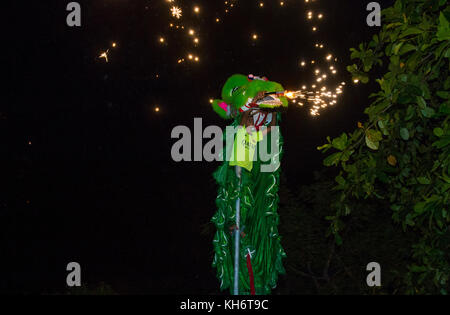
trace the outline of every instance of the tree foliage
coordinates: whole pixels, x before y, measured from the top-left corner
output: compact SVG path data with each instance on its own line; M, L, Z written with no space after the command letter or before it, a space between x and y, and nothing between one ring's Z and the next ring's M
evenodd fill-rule
M273 294L395 294L401 291L402 285L401 280L406 272L398 268L408 256L408 249L414 241L414 232L398 233L398 228L391 219L389 208L380 207L378 200L357 200L352 203L352 208L358 215L342 218L348 227L341 234L345 242L340 246L336 246L334 240L323 237L328 228L328 221L324 219L333 216L333 210L329 206L329 200L337 197L340 192L331 190L334 185L333 170L326 168L314 173L314 179L312 183L302 186L297 189L291 190L282 180L279 193L280 197L279 211L280 215L280 233L283 237L282 243L287 253L285 264L287 275L281 278L278 288ZM368 287L366 283L367 272L366 265L375 259L382 265L382 287Z
M449 207L450 169L450 130L449 126L450 96L449 62L450 56L450 8L446 0L397 0L395 5L382 11L383 23L381 31L368 42L351 49L351 56L356 62L347 68L354 79L366 83L378 66L386 73L377 80L380 90L370 96L373 101L364 111L368 116L367 121L359 124L352 133L344 133L336 139L327 138L328 143L319 148L325 152L329 150L335 151L324 159L324 165L337 167L339 171L334 189L339 193L332 204L334 214L328 217L331 223L329 232L333 234L338 245L342 243L345 216L358 215L354 200L373 198L392 210L392 220L401 226L404 231L413 232L415 241L411 247L411 258L403 278L406 294L436 293L447 294L449 287L450 263L450 211Z

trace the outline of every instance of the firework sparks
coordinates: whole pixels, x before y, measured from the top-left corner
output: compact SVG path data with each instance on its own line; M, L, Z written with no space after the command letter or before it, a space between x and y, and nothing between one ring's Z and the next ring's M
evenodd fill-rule
M109 62L108 57L109 49L107 50L106 51L101 53L99 56L99 58L104 58L106 62Z
M313 41L312 45L317 49L315 51L320 54L311 58L300 57L297 64L301 71L311 71L309 78L311 80L302 82L301 90L295 91L285 91L285 95L291 102L302 106L307 105L311 115L315 116L320 115L320 111L328 107L336 104L339 97L343 92L344 82L338 83L333 87L332 85L337 76L338 70L337 59L331 50L323 55L323 50L326 44L320 41ZM186 29L188 38L191 42L191 52L198 47L201 40L201 34L196 30L189 28L188 22L184 16L181 7L176 5L176 1L172 0L165 0L168 4L172 16L177 19L182 19L185 26L169 22L171 30ZM321 28L320 24L324 22L326 14L315 5L318 2L314 0L305 0L307 8L304 14L307 22L311 23L309 27L313 34L320 34ZM237 2L233 0L224 0L223 16L217 15L210 17L212 23L217 24L226 22L226 17L231 11L237 7ZM186 63L190 64L195 63L199 63L200 57L196 54L188 52L184 58L180 58L175 60L178 64ZM258 34L255 29L255 32L249 34L252 45L256 44L264 34ZM194 16L204 13L199 5L193 5L190 9ZM290 3L285 0L279 0L278 3L279 8L288 7ZM266 8L264 0L260 0L255 3L256 8ZM159 37L160 44L166 45L168 38ZM100 55L108 63L108 50ZM360 82L355 79L354 84Z
M177 17L175 18L180 19L182 15L182 10L179 8L175 6L174 5L171 9L172 16Z

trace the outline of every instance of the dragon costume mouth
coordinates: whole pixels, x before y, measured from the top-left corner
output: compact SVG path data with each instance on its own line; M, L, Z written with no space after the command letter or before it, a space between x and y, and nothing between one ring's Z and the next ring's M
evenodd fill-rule
M257 101L256 104L261 108L274 108L283 106L283 104L281 100L275 95L266 95L265 97Z

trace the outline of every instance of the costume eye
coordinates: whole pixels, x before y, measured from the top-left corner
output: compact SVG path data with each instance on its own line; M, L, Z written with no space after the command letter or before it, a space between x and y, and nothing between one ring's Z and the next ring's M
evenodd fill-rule
M231 92L232 96L240 87L234 87Z

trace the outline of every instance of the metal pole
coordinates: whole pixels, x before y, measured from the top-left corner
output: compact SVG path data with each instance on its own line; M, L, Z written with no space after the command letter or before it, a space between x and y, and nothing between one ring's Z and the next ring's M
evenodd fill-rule
M237 166L235 166L236 176L237 176L239 180L238 193L239 191L238 197L236 201L236 218L235 241L235 246L234 269L234 295L238 295L239 293L239 258L240 236L240 231L239 227L240 223L240 198L241 176L241 167Z

